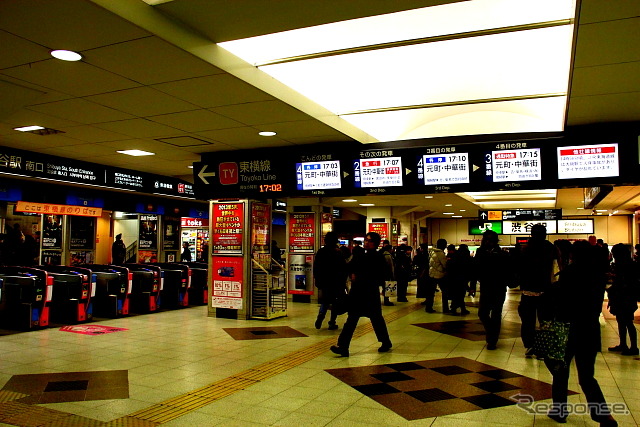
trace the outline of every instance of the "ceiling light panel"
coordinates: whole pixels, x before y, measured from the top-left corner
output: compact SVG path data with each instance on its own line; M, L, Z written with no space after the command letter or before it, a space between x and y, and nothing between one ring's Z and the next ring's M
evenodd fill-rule
M572 25L557 27L407 46L305 60L265 66L260 69L336 114L385 108L531 95L567 93L572 35Z
M317 53L395 42L520 25L536 22L547 22L573 18L575 11L575 0L539 0L535 2L528 0L474 0L412 10L327 24L221 43L219 45L248 62L257 65L281 59Z

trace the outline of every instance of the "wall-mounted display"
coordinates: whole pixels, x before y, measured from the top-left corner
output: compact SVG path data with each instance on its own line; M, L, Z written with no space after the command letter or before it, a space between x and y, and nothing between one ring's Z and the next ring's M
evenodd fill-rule
M542 165L540 153L540 148L525 148L523 149L516 149L496 150L489 153L485 154L485 163L486 177L495 183L502 182L527 181L538 181L542 179Z
M342 188L341 171L339 160L331 160L329 161L321 161L296 163L296 184L298 190L317 190L338 189Z
M403 174L402 161L401 157L385 157L383 158L373 158L359 159L354 161L354 177L355 187L369 188L390 187L398 187L403 185Z
M606 177L619 177L619 160L618 143L608 144L576 146L557 147L558 179L572 179Z
M418 161L418 179L425 185L444 185L470 183L469 153L463 152L461 153L449 153L422 155Z
M243 248L244 218L244 204L236 202L222 202L213 204L212 231L211 242L213 249L212 254L237 255L242 255Z

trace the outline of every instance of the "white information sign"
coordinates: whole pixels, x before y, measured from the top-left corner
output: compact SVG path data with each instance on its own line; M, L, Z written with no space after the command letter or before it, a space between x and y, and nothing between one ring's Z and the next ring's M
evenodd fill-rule
M518 149L510 150L492 151L490 162L487 162L487 175L490 175L489 170L492 170L493 182L532 181L537 180L541 180L541 173L540 148L531 148L529 149Z
M447 154L424 155L418 165L418 179L423 180L425 185L455 184L462 183L470 183L469 162L469 157L468 153L445 153Z
M502 233L506 235L529 235L531 232L531 228L536 224L541 224L545 226L548 234L557 234L557 225L555 220L551 220L549 221L503 221L503 228Z
M354 164L354 178L357 186L359 182L361 187L380 187L403 186L402 175L402 163L400 157L385 157L383 158L361 159Z
M591 219L570 220L558 220L557 222L558 234L594 234L594 229L593 220Z
M312 190L335 189L341 188L341 174L339 160L331 161L307 162L297 164L297 186L298 190Z
M611 144L576 146L557 147L558 169L558 179L584 178L603 177L615 177L619 176L619 167L618 144Z

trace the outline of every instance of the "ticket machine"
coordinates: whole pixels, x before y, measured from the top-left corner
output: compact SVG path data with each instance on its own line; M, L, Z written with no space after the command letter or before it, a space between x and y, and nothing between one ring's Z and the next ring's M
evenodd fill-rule
M36 268L20 267L0 267L0 277L3 281L0 307L0 324L4 327L11 329L30 330L49 325L49 313L53 290L53 278L44 271Z

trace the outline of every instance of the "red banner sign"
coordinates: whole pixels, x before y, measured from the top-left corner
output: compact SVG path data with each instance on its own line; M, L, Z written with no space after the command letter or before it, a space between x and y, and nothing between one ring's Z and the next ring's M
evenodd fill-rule
M289 253L314 253L315 231L315 213L290 213L288 222L289 226Z
M222 202L224 203L214 203L213 208L213 224L211 240L213 249L212 254L226 254L241 255L243 251L242 244L243 240L244 220L244 203Z
M369 223L368 226L368 232L375 232L381 235L381 240L388 240L389 238L389 232L388 234L389 228L389 224L387 223Z

